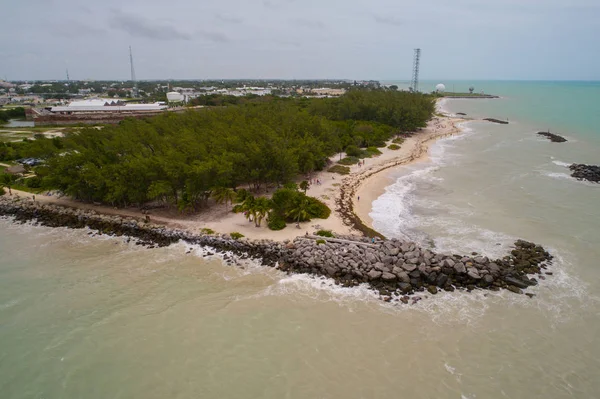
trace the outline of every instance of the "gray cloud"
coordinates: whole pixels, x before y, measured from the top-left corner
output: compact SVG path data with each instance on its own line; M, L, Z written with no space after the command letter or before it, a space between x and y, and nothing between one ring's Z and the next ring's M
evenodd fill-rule
M377 23L390 25L395 26L403 26L405 22L401 20L393 17L386 16L374 15L373 17Z
M220 43L225 43L230 41L229 37L219 32L202 30L199 30L195 32L198 36L210 41Z
M313 29L323 29L326 27L325 26L321 21L303 18L296 18L291 20L292 23L298 26Z
M103 35L107 33L107 30L100 28L88 25L75 20L67 20L50 26L51 33L57 35L61 37L69 38L86 37L91 37Z
M172 26L163 23L159 23L148 20L138 16L121 12L122 11L113 10L110 15L109 22L110 27L128 32L131 36L159 40L190 40L191 36L188 34L179 30Z
M245 21L243 19L236 17L225 15L220 14L216 14L215 17L218 20L222 22L233 24L241 24Z

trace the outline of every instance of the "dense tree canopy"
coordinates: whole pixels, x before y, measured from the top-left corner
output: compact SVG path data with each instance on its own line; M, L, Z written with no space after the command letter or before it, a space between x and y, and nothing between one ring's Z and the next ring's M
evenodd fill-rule
M37 169L46 186L59 189L69 195L88 201L97 201L116 205L139 204L153 200L163 200L184 209L196 209L218 188L236 188L246 185L257 190L269 185L282 185L294 179L297 175L323 169L331 156L349 147L384 146L386 141L399 131L409 131L425 125L433 111L432 99L418 94L375 90L371 91L353 91L338 99L276 99L188 111L182 114L168 113L145 120L126 120L119 125L98 130L91 128L68 134L59 144L45 139L30 147L38 152L35 156L47 159L47 164ZM28 156L29 145L19 149L19 155Z

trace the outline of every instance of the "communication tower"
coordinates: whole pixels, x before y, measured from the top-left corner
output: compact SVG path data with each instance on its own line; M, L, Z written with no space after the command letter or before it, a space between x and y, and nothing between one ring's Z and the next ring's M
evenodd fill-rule
M419 70L420 58L421 50L421 48L414 49L413 72L412 74L411 87L411 91L416 92L418 91L419 77Z
M129 46L130 58L131 76L131 80L133 83L132 97L137 97L138 95L138 90L133 61L132 52L131 46Z

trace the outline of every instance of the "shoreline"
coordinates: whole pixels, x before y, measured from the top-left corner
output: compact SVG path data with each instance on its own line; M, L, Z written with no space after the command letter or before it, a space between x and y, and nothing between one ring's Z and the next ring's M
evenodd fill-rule
M47 196L43 194L35 195L36 201L42 204L53 204L83 210L92 210L101 214L135 218L143 221L148 214L152 223L193 233L197 233L204 229L210 229L221 234L240 233L250 239L267 239L277 241L292 240L297 237L320 229L329 230L342 235L353 235L360 234L382 238L384 236L373 229L369 214L373 201L384 192L386 187L391 183L385 172L396 166L401 166L426 159L429 147L436 140L461 132L456 124L468 119L443 116L436 116L428 124L426 128L406 138L398 150L380 149L382 154L376 157L364 159L366 166L350 165L350 175L345 176L323 170L305 178L319 179L320 183L311 185L307 191L307 195L317 198L328 205L332 211L329 219L314 219L308 222L301 223L298 229L292 222L283 230L275 231L268 229L265 224L259 228L250 223L240 214L231 213L230 207L213 204L197 213L191 214L181 214L174 209L165 208L153 209L148 213L137 208L113 208L106 205L87 203L66 197ZM31 199L33 194L13 189L13 196ZM438 104L438 110L443 112L441 100ZM335 164L338 154L330 159ZM356 201L357 195L361 197L361 201Z
M140 221L130 217L100 214L92 210L76 209L55 204L43 204L27 199L2 196L0 200L0 215L11 217L14 223L32 222L37 225L77 229L88 228L102 234L115 237L126 236L137 244L151 248L168 246L179 241L205 246L223 255L223 260L229 264L237 264L239 259L253 259L261 262L262 266L270 266L289 273L323 276L333 279L336 284L346 287L354 287L365 284L380 295L380 299L408 303L409 295L426 291L433 295L441 291L471 291L477 289L496 291L503 289L522 295L523 290L538 284L537 279L528 276L537 274L540 279L544 269L550 266L553 258L542 246L520 240L516 241L513 250L503 258L494 260L478 255L442 254L423 248L412 242L393 239L389 240L337 234L332 238L313 235L298 236L293 241L253 240L245 238L237 239L227 235L195 233ZM527 292L530 297L535 295Z

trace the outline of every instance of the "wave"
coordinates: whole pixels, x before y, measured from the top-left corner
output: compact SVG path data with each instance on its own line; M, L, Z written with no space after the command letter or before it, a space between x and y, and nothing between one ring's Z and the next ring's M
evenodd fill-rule
M572 163L563 162L558 160L555 160L551 162L554 163L556 165L565 167L569 167L571 164Z

